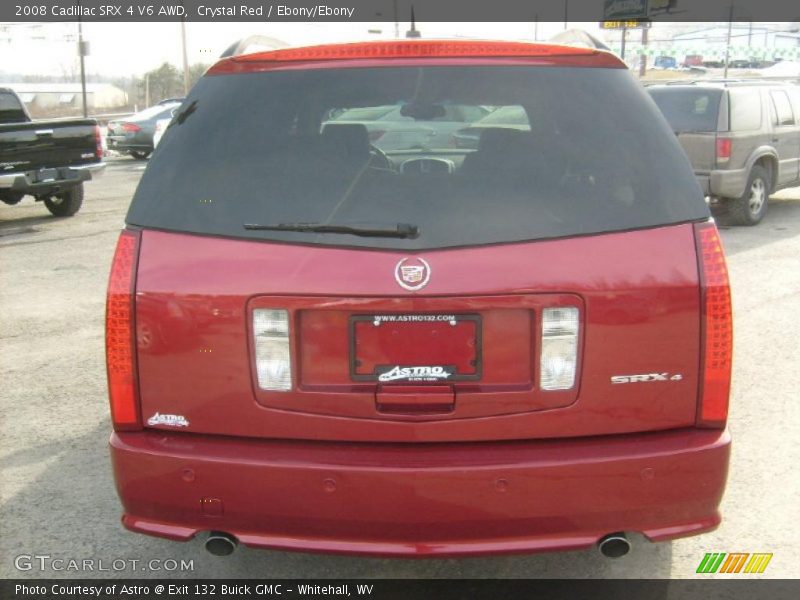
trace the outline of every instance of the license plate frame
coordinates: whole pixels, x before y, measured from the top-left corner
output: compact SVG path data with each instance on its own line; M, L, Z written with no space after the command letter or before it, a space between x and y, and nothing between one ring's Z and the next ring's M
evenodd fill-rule
M349 317L348 333L349 339L349 367L351 380L359 382L371 382L383 384L419 385L434 384L442 385L444 383L464 381L478 381L482 378L483 360L482 319L480 314L470 313L383 313L379 315L373 314L356 314ZM456 366L446 360L428 365L395 363L387 365L376 365L372 373L359 372L360 365L357 350L357 326L362 323L380 321L388 326L401 326L405 323L417 324L421 322L444 323L451 324L443 317L452 317L456 324L468 322L474 324L474 354L470 362L474 363L472 372L458 372ZM424 367L424 366L439 367L451 372L445 379L434 374L427 378L423 375L419 378L404 378L392 380L383 380L379 378L390 369L397 367L405 368ZM385 319L401 319L388 321Z

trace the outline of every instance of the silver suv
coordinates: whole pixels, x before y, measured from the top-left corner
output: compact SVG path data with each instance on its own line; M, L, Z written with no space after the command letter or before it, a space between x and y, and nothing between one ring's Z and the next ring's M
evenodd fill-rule
M800 86L787 83L728 81L650 85L647 90L670 124L690 160L703 191L710 199L711 208L715 215L732 224L754 225L761 221L766 213L770 194L778 189L800 185Z

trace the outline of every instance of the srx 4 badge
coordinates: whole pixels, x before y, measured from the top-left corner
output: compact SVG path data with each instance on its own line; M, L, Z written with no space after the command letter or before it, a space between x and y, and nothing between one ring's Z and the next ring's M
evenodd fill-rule
M611 382L614 384L636 383L660 381L679 381L683 379L683 374L657 373L651 373L649 374L621 375L611 376Z

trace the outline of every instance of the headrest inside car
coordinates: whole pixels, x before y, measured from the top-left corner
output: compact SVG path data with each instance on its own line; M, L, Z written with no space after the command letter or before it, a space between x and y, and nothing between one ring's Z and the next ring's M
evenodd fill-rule
M339 152L344 152L348 158L368 159L370 154L370 145L367 127L362 124L332 124L330 123L325 125L322 131L323 142L327 147Z
M497 128L488 128L481 132L478 147L479 151L499 152L508 147L508 145L519 141L524 133L516 129L496 127Z

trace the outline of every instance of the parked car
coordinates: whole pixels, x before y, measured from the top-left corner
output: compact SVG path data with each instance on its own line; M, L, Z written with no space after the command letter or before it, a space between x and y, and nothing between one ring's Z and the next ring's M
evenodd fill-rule
M439 147L451 137L454 132L468 124L479 120L490 113L490 108L481 106L468 106L445 102L438 106L437 114L426 115L424 119L409 115L416 108L412 105L400 106L395 104L386 106L349 108L344 110L336 107L323 123L323 127L328 123L336 124L347 123L364 125L367 129L371 143L380 150L387 152L406 150L413 151Z
M530 124L525 110L521 105L499 107L483 118L473 123L468 127L460 129L453 134L452 145L457 148L472 149L477 149L482 133L488 129L499 128L505 128L526 131L530 131Z
M686 55L682 64L683 67L702 67L704 64L702 55L692 54L694 55Z
M793 85L724 82L680 85L654 85L646 88L672 127L690 160L703 191L710 199L715 214L739 225L755 225L762 220L767 211L770 194L776 190L800 184L800 87Z
M157 147L163 135L170 123L172 118L171 116L168 118L160 119L156 121L154 133L153 138L153 145L154 149Z
M675 57L669 56L659 56L655 58L653 69L674 69L678 68L678 64Z
M605 556L621 556L629 550L628 532L658 541L710 531L718 525L731 441L726 428L732 345L728 280L718 233L684 153L663 117L619 58L597 49L512 42L401 40L283 49L223 59L207 71L184 102L138 185L112 262L106 312L107 362L112 422L111 455L125 528L180 541L207 532L206 549L228 555L238 542L254 547L396 556L441 556L575 549L597 545ZM417 151L375 149L364 122L324 122L330 116L355 108L405 107L409 127L425 131L447 103L469 107L522 106L532 130L490 126L481 133L477 150L453 148L448 137Z
M18 203L28 194L37 201L43 201L48 210L55 216L72 216L81 208L84 196L83 183L102 174L105 167L100 129L94 119L32 120L23 103L12 89L0 88L0 201L12 206Z
M129 154L134 158L142 160L147 158L152 152L154 148L154 143L153 139L158 121L172 116L180 105L180 101L176 100L152 106L126 119L117 121L110 121L108 125L107 146L111 150Z

